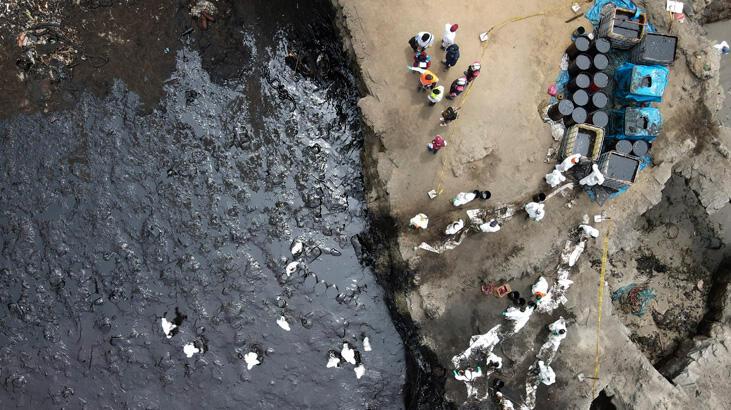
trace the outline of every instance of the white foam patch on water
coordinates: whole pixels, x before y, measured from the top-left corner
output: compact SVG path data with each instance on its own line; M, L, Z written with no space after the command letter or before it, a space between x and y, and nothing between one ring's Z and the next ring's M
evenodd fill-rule
M286 266L286 272L287 276L289 276L296 271L297 268L299 264L299 262L295 261L290 263Z
M362 363L354 368L354 371L358 380L359 379L365 374L365 369Z
M163 331L168 339L170 339L173 335L173 330L178 326L173 323L164 318L165 317L161 318L161 324Z
M372 348L368 337L366 336L363 340L363 347L366 352L372 351Z
M284 330L286 331L290 331L291 329L289 324L284 316L280 316L276 323Z
M194 344L195 343L189 343L183 346L183 350L187 357L189 358L193 357L194 354L200 353L200 349L197 348Z
M248 352L244 357L244 359L247 365L247 369L250 370L255 366L260 364L261 363L258 358L258 354L254 352Z
M328 362L326 366L328 368L339 367L340 362L340 358L339 358L333 354L329 356Z
M343 343L343 347L341 353L341 355L345 361L349 363L354 365L356 364L355 355L355 350L351 349L348 343Z

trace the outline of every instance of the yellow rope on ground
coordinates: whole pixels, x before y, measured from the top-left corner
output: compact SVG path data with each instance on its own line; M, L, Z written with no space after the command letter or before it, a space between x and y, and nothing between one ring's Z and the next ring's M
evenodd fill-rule
M608 226L603 242L603 249L602 253L598 292L598 313L596 325L596 338L595 353L594 374L592 386L592 397L595 397L597 383L599 379L600 361L600 337L601 329L602 309L606 267L608 250L608 242L610 230Z
M507 19L489 28L487 32L488 35L511 23L520 21L535 17L544 16L550 13L566 7L566 3L562 5L536 13ZM446 156L441 156L441 166L436 176L434 185L436 193L440 196L443 192L443 183L445 170L447 165ZM466 90L456 106L455 110L460 110L466 103L471 92L474 87L475 83L479 77L478 78L469 83ZM484 41L481 45L480 61L484 60L485 53L490 42L489 39ZM569 0L568 4L574 3L574 0Z

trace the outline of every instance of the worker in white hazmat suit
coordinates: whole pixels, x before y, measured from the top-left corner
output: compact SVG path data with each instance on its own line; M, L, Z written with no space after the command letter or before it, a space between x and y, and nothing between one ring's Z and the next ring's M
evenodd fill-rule
M501 228L501 227L497 221L497 220L493 219L489 221L489 222L481 224L479 226L480 231L488 233L498 232Z
M453 200L452 202L454 206L460 206L466 204L470 202L476 198L476 194L472 192L460 192Z
M482 376L482 369L478 366L476 370L471 368L464 370L454 370L455 379L461 381L470 382Z
M578 164L581 158L581 154L574 154L564 159L561 163L556 165L555 169L562 173L567 171L573 167L574 165Z
M592 172L588 175L579 181L580 185L594 186L603 184L605 179L602 173L600 172L597 164L592 164Z
M545 364L543 361L539 361L538 364L539 372L538 377L540 382L546 385L552 385L555 381L555 373L550 366Z
M464 226L464 222L461 218L457 221L453 222L446 227L445 233L448 235L452 235L458 233Z
M583 230L583 232L586 236L594 238L598 238L599 234L599 231L595 228L589 225L585 225L583 224L578 226Z
M525 205L524 209L528 214L529 218L535 221L541 221L545 215L544 204L535 202L530 202Z
M416 217L411 218L409 226L419 229L427 229L428 225L428 218L425 214L421 213L420 213L415 216Z
M502 313L503 317L513 322L512 334L514 334L521 330L527 323L536 306L534 302L529 302L527 306L525 306L518 308L514 307L510 307Z
M542 275L534 285L533 285L531 290L533 295L537 297L537 298L541 298L547 294L548 290L548 283L546 279L545 279Z
M555 169L552 172L545 175L545 180L547 184L554 188L566 180L566 178L559 170Z
M490 353L486 358L486 362L488 369L498 369L502 368L502 358L491 352Z

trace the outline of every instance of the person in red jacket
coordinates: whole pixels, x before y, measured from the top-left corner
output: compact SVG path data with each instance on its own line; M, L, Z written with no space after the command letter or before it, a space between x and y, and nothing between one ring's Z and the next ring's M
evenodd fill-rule
M427 146L428 150L434 154L436 154L439 150L447 145L446 141L445 141L441 135L436 135L432 141L431 143L427 144Z

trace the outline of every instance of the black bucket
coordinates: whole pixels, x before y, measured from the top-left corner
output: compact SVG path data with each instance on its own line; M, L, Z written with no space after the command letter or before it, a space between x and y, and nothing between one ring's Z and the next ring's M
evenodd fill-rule
M649 146L647 142L643 140L638 140L633 143L632 154L638 157L642 157L647 154L648 150L649 150Z
M592 43L590 50L590 54L607 54L611 49L611 44L609 40L605 38L596 38Z
M601 71L606 70L609 64L609 61L606 55L604 54L596 54L592 59L592 71Z
M589 95L586 90L578 90L572 94L572 101L574 105L574 106L578 106L582 107L587 105L589 102Z
M568 91L572 93L580 89L587 89L591 84L591 78L585 73L580 73L571 80L566 86Z
M590 114L589 122L593 125L601 128L605 128L608 124L609 118L607 113L603 111L595 111Z
M615 150L620 153L625 154L629 154L631 153L633 149L633 145L631 141L627 140L620 140L616 143L615 148Z
M592 67L592 62L589 56L585 54L579 54L571 63L568 70L571 76L576 76L581 72L590 70Z
M590 92L595 92L602 89L607 87L609 83L609 76L604 72L600 72L593 73L591 80L591 84L589 88Z
M573 103L569 100L564 99L552 105L548 110L548 115L551 120L556 121L560 120L562 118L571 114L574 108Z
M566 52L571 60L580 54L588 52L591 46L591 42L587 37L583 36L578 36L574 41L567 49Z
M589 110L592 111L600 110L606 108L608 103L608 96L603 92L599 91L592 94L589 103Z
M587 118L587 113L585 109L581 107L576 107L569 116L564 117L564 124L568 127L577 124L585 123Z

